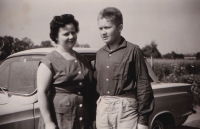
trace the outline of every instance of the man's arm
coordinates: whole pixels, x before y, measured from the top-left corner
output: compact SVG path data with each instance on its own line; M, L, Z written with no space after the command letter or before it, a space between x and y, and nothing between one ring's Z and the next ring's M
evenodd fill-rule
M148 125L148 121L149 117L153 110L154 106L154 100L153 91L150 82L150 78L148 72L143 55L141 50L139 47L135 49L134 57L135 63L136 79L137 91L138 107L138 113L139 117L138 120L138 124L143 125L149 126Z

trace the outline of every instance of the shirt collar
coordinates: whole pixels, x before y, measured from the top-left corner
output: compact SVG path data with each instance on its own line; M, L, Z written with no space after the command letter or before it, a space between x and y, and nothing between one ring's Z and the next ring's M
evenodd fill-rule
M52 52L56 57L60 59L64 58L58 51L54 50ZM76 51L74 51L75 53L75 58L78 59L79 57Z
M104 50L111 53L112 52L113 52L126 47L127 45L127 43L125 39L123 39L125 38L121 36L121 40L119 44L115 49L111 51L108 46L109 45L105 45L103 48L103 50Z

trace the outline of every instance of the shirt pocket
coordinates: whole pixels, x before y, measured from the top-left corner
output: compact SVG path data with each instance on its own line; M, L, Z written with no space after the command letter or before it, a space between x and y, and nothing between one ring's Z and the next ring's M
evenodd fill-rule
M72 108L70 107L55 107L56 117L56 118L59 122L60 119L61 121L65 120L69 120L69 122L72 118Z
M58 120L63 119L63 117L68 117L66 118L70 119L72 115L72 106L69 98L67 97L69 96L59 96L54 98L57 98L55 99L54 100L54 104L56 115Z
M128 73L128 67L129 67L127 63L122 63L116 62L114 65L113 73L114 71L113 78L115 80L120 80L126 78Z

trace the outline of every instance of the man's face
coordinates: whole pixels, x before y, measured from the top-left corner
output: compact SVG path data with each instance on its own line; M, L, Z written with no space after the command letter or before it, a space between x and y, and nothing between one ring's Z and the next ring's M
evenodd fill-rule
M104 19L98 19L98 24L100 32L101 38L102 36L103 41L109 45L110 44L115 44L121 35L121 32L120 34L122 27L121 29L122 25L118 26L112 21L108 19L102 18Z

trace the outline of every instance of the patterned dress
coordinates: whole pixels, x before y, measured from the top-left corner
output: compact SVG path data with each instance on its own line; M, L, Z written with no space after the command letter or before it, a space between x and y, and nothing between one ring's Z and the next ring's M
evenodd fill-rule
M92 76L92 72L90 64L87 59L83 56L75 52L76 58L77 59L70 60L66 60L60 53L56 51L52 51L52 52L46 55L41 61L41 63L45 64L51 71L53 75L53 76L50 88L48 95L50 106L51 116L53 120L58 127L60 129L88 129L89 122L88 113L88 92L89 88L91 85ZM45 124L42 116L41 116L39 121L39 125L38 127L39 129L43 129L45 128Z

